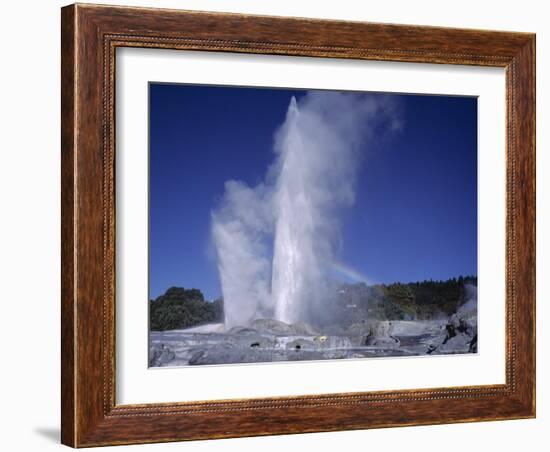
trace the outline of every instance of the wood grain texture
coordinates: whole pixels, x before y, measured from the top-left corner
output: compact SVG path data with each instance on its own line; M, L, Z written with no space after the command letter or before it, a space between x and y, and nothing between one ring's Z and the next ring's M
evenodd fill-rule
M76 4L62 9L62 443L75 447L369 428L533 417L535 413L535 38L533 34L240 15ZM506 384L501 385L234 400L121 406L115 404L115 124L114 85L115 49L123 46L378 60L505 67L506 71L507 132L506 156L507 171L506 265Z
M61 388L62 392L61 409L63 417L61 439L64 444L75 444L74 433L76 387L74 383L75 370L74 355L75 333L74 322L75 308L73 304L75 300L74 293L74 252L75 248L74 233L74 190L75 126L75 69L74 48L75 50L74 8L62 9L62 19L61 40L62 44L61 57L61 68L62 76L61 89L62 95L61 102L62 120L61 143L61 218L61 255L62 259L61 286L62 317L61 322L61 357Z

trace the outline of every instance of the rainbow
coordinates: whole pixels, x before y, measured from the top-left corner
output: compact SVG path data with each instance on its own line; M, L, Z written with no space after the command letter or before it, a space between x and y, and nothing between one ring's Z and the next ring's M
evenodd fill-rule
M372 280L364 274L348 265L338 261L333 261L330 266L333 271L338 274L342 276L348 280L354 282L363 282L367 284L372 284Z

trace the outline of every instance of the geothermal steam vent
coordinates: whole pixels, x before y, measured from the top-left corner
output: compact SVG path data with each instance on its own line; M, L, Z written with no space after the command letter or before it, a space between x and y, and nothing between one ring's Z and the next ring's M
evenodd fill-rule
M269 169L264 182L256 187L250 187L238 181L227 181L223 202L212 215L212 230L217 252L219 270L225 306L225 328L247 325L260 318L272 318L289 324L300 322L319 324L331 318L331 300L328 299L330 279L328 272L335 258L336 244L339 239L339 213L354 203L354 184L360 157L358 149L376 123L387 119L388 107L383 98L375 98L364 95L314 91L307 94L299 103L292 97L285 120L275 136L275 161Z

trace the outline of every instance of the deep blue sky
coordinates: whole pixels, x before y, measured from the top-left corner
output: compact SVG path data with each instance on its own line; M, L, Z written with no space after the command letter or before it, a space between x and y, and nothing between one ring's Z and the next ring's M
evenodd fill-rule
M342 231L343 243L341 261L369 278L373 282L407 282L428 279L442 279L469 274L477 275L477 102L476 98L420 95L396 95L401 108L402 129L397 133L371 140L360 170L355 205L346 215ZM225 180L236 179L253 186L263 181L267 169L274 157L272 149L274 131L283 122L291 96L301 97L306 91L295 90L150 84L150 215L149 238L150 253L149 272L150 297L155 298L171 286L196 287L209 299L221 295L213 249L210 242L210 212L223 196Z

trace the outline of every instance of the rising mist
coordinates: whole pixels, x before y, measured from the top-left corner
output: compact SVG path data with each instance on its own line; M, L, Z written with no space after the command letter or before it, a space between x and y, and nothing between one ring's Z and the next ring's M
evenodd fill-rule
M288 323L306 322L316 324L331 316L330 281L328 271L338 252L342 212L353 205L355 198L355 182L374 131L382 133L394 130L399 126L395 105L388 96L320 91L311 91L297 101L294 96L290 101L285 121L274 134L274 164L267 170L264 183L252 188L239 181L226 181L224 195L220 204L212 213L212 236L216 249L225 310L225 326L248 325L257 318L273 318Z

